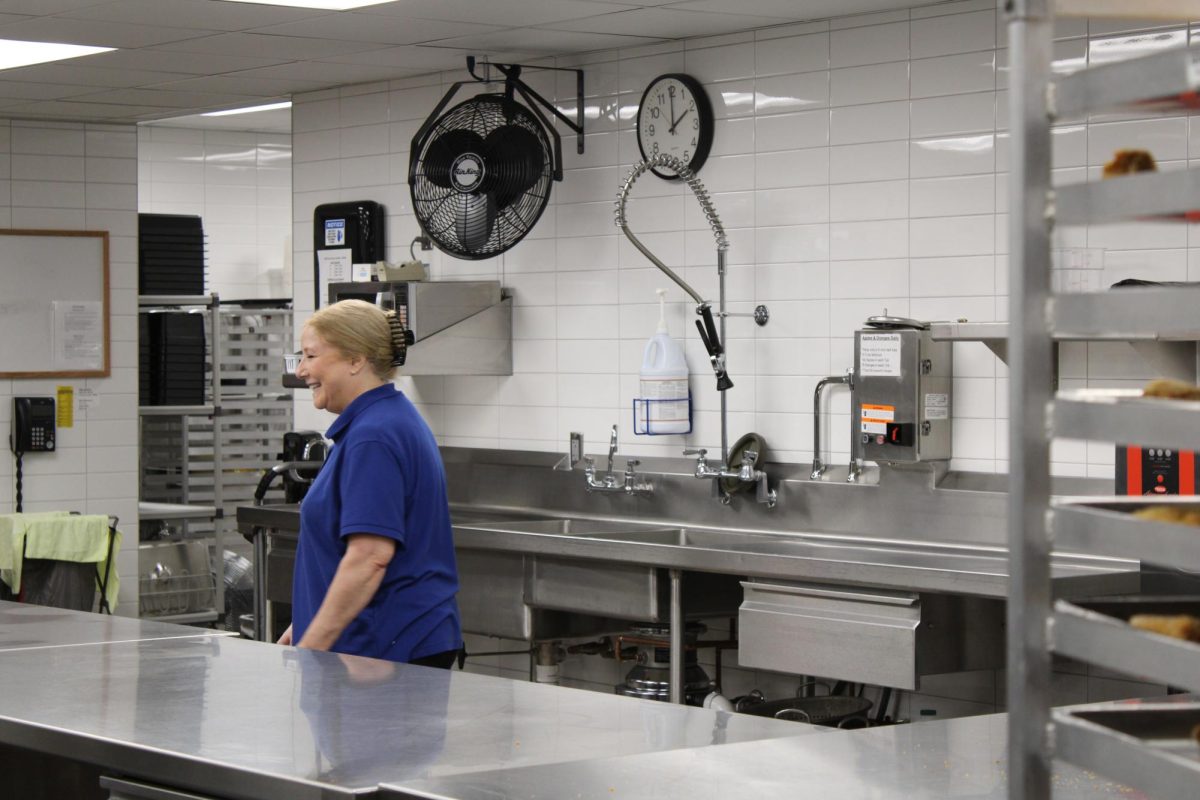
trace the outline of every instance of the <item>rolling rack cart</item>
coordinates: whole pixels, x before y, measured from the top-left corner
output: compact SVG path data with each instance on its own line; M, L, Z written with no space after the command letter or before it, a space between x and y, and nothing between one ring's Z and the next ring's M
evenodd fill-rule
M1136 497L1051 502L1049 487L1049 441L1057 437L1180 449L1200 449L1200 402L1142 397L1139 391L1082 390L1054 392L1054 339L1116 339L1157 343L1178 368L1172 377L1196 377L1196 340L1200 338L1200 291L1191 287L1154 288L1057 295L1050 292L1050 232L1052 225L1095 225L1136 220L1200 222L1200 169L1153 172L1051 188L1051 123L1095 112L1197 109L1200 47L1179 48L1057 77L1051 73L1054 10L1069 16L1158 18L1184 22L1196 18L1196 4L1179 0L1151 0L1141 3L1089 0L1007 0L1011 74L1010 281L1010 492L1008 512L1010 563L1008 698L1009 716L1009 798L1043 800L1052 797L1052 759L1057 758L1096 772L1158 800L1196 797L1200 780L1200 744L1190 734L1200 720L1200 703L1183 696L1179 702L1126 702L1051 710L1051 652L1186 690L1200 693L1200 645L1131 628L1127 619L1135 612L1200 615L1200 602L1154 597L1095 602L1051 600L1049 574L1050 547L1194 571L1200 570L1200 528L1142 520L1128 513L1147 503Z

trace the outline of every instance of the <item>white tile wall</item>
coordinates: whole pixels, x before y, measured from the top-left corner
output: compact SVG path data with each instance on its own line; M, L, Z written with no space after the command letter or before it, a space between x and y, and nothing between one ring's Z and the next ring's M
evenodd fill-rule
M578 156L565 136L565 176L532 235L506 254L485 262L461 262L435 252L430 257L434 278L494 275L515 293L514 376L469 384L434 378L404 379L446 444L560 451L569 430L583 430L589 441L603 441L613 421L621 425L622 453L677 454L684 445L714 447L716 397L683 294L633 249L611 224L613 194L638 155L632 114L648 80L662 72L691 71L704 82L719 118L712 156L700 173L730 234L728 297L738 309L768 302L774 318L764 330L730 320L733 428L763 432L778 459L808 461L811 393L817 379L850 367L852 332L866 316L884 311L935 318L1004 319L1006 314L1007 44L993 3L975 1L766 29L752 34L573 57L586 70L587 151ZM463 77L455 73L299 95L294 112L296 301L302 311L312 300L310 226L313 205L334 199L375 198L388 206L389 259L407 257L408 243L418 231L404 184L410 136L450 83ZM672 333L686 341L698 420L691 436L633 437L629 408L644 340L653 332L656 286L668 287ZM1061 126L1055 130L1056 181L1091 180L1117 147L1148 147L1168 169L1200 157L1200 127L1184 116L1150 119L1123 116ZM716 293L714 245L696 205L680 186L644 176L630 200L631 226L649 247L704 293ZM955 467L996 471L1006 466L1006 369L983 345L958 345L956 352ZM1105 282L1129 276L1181 280L1200 275L1200 238L1178 226L1136 225L1059 232L1060 244L1106 249ZM1073 23L1057 28L1056 69L1067 70L1188 38L1186 25L1140 33L1138 27ZM1150 374L1127 347L1079 345L1062 363L1079 381L1137 381ZM1063 444L1054 450L1058 472L1106 474L1112 448ZM171 166L166 183L184 182L187 150L173 142L156 168ZM104 169L57 158L43 168L68 173ZM326 425L301 399L298 423ZM571 105L570 80L557 83L559 105ZM70 203L69 190L51 189L45 203ZM48 192L10 174L22 193ZM844 458L846 441L832 442Z
M198 215L202 218L208 245L209 291L216 291L225 299L254 299L290 297L294 286L291 271L292 249L292 136L285 134L269 134L143 126L138 128L138 208L139 212ZM339 152L339 137L350 144L347 152L386 153L388 139L386 127L363 125L341 131L335 130L309 133L306 145L320 151ZM99 164L87 163L88 177L106 167L105 159ZM346 170L361 169L355 162L347 161ZM337 169L336 161L326 168ZM374 173L368 168L363 178Z
M137 132L133 126L0 119L0 226L41 229L108 230L110 243L111 377L100 379L0 379L0 429L9 430L13 396L55 396L58 386L73 386L77 395L72 428L59 428L60 449L54 453L27 456L24 462L23 505L25 511L67 510L119 516L124 538L116 566L122 585L117 614L137 616L138 493L136 336ZM13 512L15 504L13 460L7 457L0 459L0 513ZM95 404L88 410L77 407L80 390L95 391ZM0 363L20 345L17 341L0 342Z

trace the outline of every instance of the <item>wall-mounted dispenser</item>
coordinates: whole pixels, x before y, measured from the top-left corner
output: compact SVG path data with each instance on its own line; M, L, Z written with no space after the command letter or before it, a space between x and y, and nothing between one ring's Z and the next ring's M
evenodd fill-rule
M948 460L951 455L952 402L952 342L932 340L928 323L897 317L879 316L869 318L864 328L856 331L853 410L858 454L866 460L893 464Z

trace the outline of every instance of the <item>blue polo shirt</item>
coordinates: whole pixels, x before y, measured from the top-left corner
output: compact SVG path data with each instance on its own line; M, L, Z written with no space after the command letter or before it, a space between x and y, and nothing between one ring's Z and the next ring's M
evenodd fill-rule
M458 585L444 468L434 436L411 402L390 383L354 398L326 433L336 443L301 505L301 524L293 589L293 641L298 643L317 612L345 552L347 535L363 533L388 537L396 542L395 554L372 601L343 631L331 650L404 662L458 648L462 641L456 597Z

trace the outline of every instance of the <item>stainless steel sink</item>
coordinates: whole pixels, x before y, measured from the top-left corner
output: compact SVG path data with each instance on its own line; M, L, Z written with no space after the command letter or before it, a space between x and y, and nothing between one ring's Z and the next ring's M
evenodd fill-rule
M483 522L469 525L473 529L547 535L586 536L600 538L616 538L620 536L641 534L667 532L660 526L654 526L638 523L585 519L564 518L566 519L543 519Z
M624 542L686 547L697 547L715 549L732 549L744 547L751 541L763 539L750 534L744 534L681 528L643 528L645 529L623 532L603 532L580 534L592 538Z

